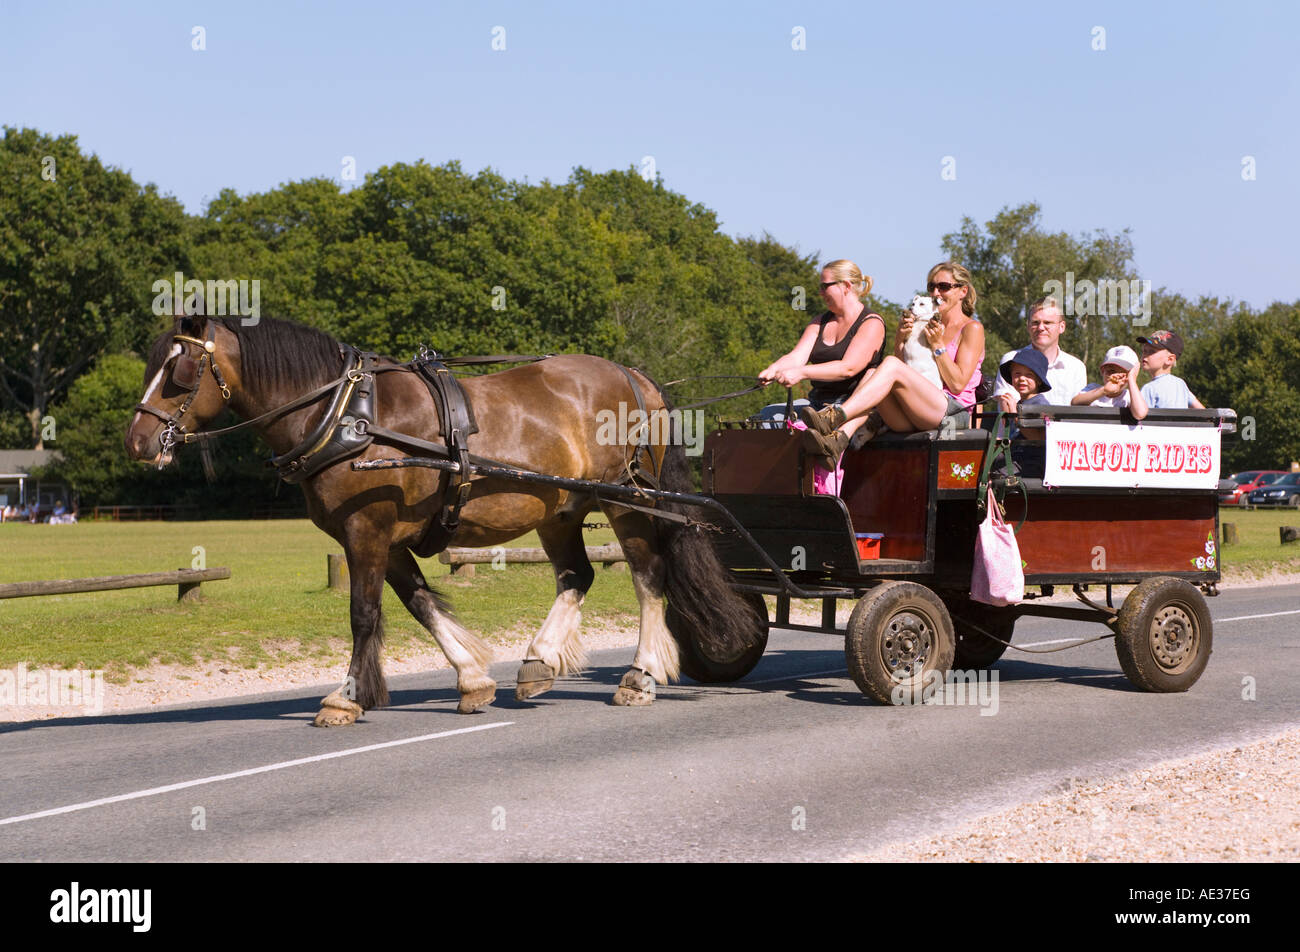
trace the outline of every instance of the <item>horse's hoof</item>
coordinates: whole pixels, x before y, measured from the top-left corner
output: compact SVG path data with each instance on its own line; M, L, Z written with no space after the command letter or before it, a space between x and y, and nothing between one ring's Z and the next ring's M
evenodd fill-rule
M495 700L496 692L496 684L464 693L462 693L458 707L458 714L472 714L481 707L490 704Z
M516 700L523 701L543 693L553 688L556 671L544 662L539 660L525 660L520 668L517 677Z
M625 673L613 698L612 703L616 706L649 706L655 699L655 680L651 675L639 669L634 668Z
M321 727L347 726L354 723L365 711L354 702L342 696L336 692L323 699L321 708L313 722L314 726Z

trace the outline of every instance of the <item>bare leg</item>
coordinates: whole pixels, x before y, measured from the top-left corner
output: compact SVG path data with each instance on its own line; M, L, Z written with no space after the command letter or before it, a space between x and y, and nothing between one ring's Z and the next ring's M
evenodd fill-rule
M882 417L890 428L900 432L938 428L947 410L947 401L943 392L905 363L890 354L885 357L873 375L864 379L842 406L848 420L861 417L873 409L879 409ZM893 401L889 407L883 406L888 397ZM842 428L848 432L847 422Z

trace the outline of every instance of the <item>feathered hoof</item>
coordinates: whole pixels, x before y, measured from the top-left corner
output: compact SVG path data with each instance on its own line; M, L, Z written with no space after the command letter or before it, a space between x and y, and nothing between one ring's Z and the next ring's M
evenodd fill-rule
M541 660L527 660L522 663L517 675L516 700L523 701L541 694L553 688L556 670Z
M623 677L611 702L616 706L647 706L652 704L655 699L656 681L650 674L638 668L631 668Z
M329 727L346 726L354 723L365 711L355 702L344 697L337 691L323 698L321 708L313 721L313 725L319 727Z
M457 710L461 714L470 714L482 707L492 703L495 699L496 693L496 684L462 693Z

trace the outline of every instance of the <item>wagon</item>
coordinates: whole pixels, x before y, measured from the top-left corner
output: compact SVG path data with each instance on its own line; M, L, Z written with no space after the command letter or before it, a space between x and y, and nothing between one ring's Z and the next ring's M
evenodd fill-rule
M936 674L989 667L1008 649L1018 618L1032 616L1094 622L1108 627L1126 678L1145 692L1184 692L1200 678L1211 652L1212 623L1204 595L1216 595L1222 566L1218 551L1219 435L1236 429L1232 410L1152 410L1139 427L1125 409L1043 406L1021 411L1022 433L1043 432L1047 440L1014 445L985 428L882 435L845 455L841 496L814 494L812 460L797 433L748 420L725 424L705 439L703 493L743 528L719 533L718 548L735 588L767 619L765 596L776 596L774 626L838 634L834 615L840 599L855 602L844 636L847 669L863 693L885 704L917 691ZM1001 607L974 602L970 594L976 536L985 514L988 485L1005 504L1007 521L1016 526L1026 585L1025 600ZM688 632L679 632L686 673L704 682L732 681L751 670L763 653L765 642L733 658L709 657ZM821 600L821 625L791 623L791 599ZM1012 450L1027 465L997 474L989 464ZM1044 602L1064 585L1076 595L1077 605ZM1118 585L1135 585L1117 607L1112 589ZM857 536L879 536L866 553ZM1041 453L1039 476L1029 477L1035 454Z

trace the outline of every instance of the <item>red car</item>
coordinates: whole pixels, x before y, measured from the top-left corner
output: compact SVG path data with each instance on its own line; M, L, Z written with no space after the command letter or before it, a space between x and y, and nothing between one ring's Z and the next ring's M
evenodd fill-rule
M1229 476L1228 479L1235 484L1231 492L1224 493L1219 496L1219 505L1238 506L1248 509L1248 494L1254 490L1266 485L1287 474L1287 471L1279 470L1271 471L1264 470L1260 471L1247 471Z

